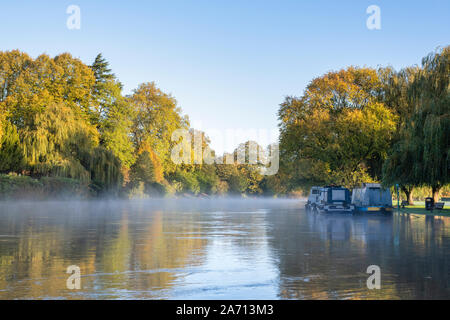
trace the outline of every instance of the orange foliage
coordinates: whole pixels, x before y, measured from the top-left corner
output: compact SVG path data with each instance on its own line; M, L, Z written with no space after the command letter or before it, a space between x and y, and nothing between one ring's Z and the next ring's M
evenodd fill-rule
M163 168L161 162L159 158L152 148L149 142L147 141L143 141L145 142L142 142L140 147L138 150L138 155L142 154L144 152L148 152L150 155L150 159L153 165L154 171L154 177L156 182L160 183L164 180L163 173Z

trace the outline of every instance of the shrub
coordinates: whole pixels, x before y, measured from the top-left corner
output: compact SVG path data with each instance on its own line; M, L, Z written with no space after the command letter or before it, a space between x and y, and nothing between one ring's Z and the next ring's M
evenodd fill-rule
M0 199L6 200L13 199L35 199L58 198L85 198L89 197L93 194L87 185L78 180L58 177L43 177L39 179L35 179L28 176L20 176L12 174L7 175L0 175Z

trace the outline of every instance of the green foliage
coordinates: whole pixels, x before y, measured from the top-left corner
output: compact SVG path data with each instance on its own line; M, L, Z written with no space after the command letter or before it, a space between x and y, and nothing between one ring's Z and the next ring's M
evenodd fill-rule
M153 162L152 162L150 154L147 150L139 154L135 162L131 167L130 174L130 179L132 184L138 184L142 182L146 185L150 185L155 182L156 182Z
M260 173L267 161L263 148L251 140L241 144L229 155L233 164L205 164L202 151L208 150L215 157L206 133L190 128L187 116L183 116L175 98L156 87L155 82L143 83L128 97L122 96L122 85L112 72L108 63L100 53L90 67L66 53L51 58L44 53L35 59L17 50L0 53L0 173L14 172L26 174L32 177L0 176L0 193L11 194L15 192L53 194L59 190L80 194L81 188L95 194L125 190L132 195L195 194L279 195L321 184L342 184L350 187L361 182L379 181L382 176L384 185L400 184L404 192L410 195L413 188L430 185L435 195L449 183L449 142L450 131L449 46L424 58L422 68L412 67L396 72L391 68L374 69L351 67L313 79L301 97L287 97L279 108L280 132L280 170L276 176L264 176ZM170 158L172 149L178 142L170 141L176 129L190 129L192 164L175 165Z
M42 191L46 197L52 197L50 198L61 197L66 197L70 199L79 198L84 198L89 197L94 195L91 189L87 188L86 184L78 180L68 178L60 177L43 177L38 180L42 186Z
M400 117L399 126L410 117L414 109L414 106L409 96L409 92L411 84L417 76L420 69L417 67L408 67L396 72L390 68L380 69L379 72L383 88L383 103L387 106Z
M134 151L134 147L129 134L132 123L130 116L131 114L129 106L122 98L109 108L107 117L104 120L101 125L101 134L100 141L102 145L120 159L121 163L125 168L129 168L135 160Z
M437 200L440 187L449 183L450 179L449 169L450 163L449 143L450 129L450 89L449 85L450 67L450 46L431 54L424 58L421 69L414 69L413 77L407 76L408 81L403 80L402 93L394 97L394 104L407 106L407 112L405 112L398 130L397 138L389 157L386 161L383 168L383 181L385 185L401 184L407 194L412 187L426 185L432 187L434 196ZM406 79L405 75L399 78Z
M0 199L8 199L14 196L23 196L27 194L33 194L40 190L42 186L37 179L33 179L28 176L22 176L6 175L0 174Z
M397 184L404 186L412 186L421 184L419 178L413 174L415 163L411 160L417 158L416 151L416 146L419 141L412 141L413 137L411 137L409 133L402 129L397 142L393 146L388 157L383 166L383 182L385 186L391 186Z
M438 188L450 182L450 174L448 169L450 168L450 144L449 140L450 134L450 46L438 52L431 54L423 59L423 68L419 72L415 80L411 85L410 96L415 108L408 127L410 133L415 142L416 150L420 159L415 159L416 164L414 168L415 175L419 177L422 183Z
M93 185L98 192L109 192L107 193L117 192L123 181L121 170L120 172L121 164L120 159L115 156L112 152L100 146L93 149L84 160L88 161L86 167L89 171L91 180Z
M136 113L131 131L133 136L135 146L138 150L143 142L147 142L154 151L163 164L163 170L168 174L175 171L175 165L170 158L170 152L175 143L171 141L172 134L176 129L183 128L187 129L189 125L187 118L181 115L181 109L177 107L177 102L173 97L163 92L153 83L145 83L140 85L129 98L128 101L133 107Z
M23 168L24 162L24 158L23 151L20 144L20 139L19 135L15 126L8 121L5 121L3 125L3 135L0 135L0 173L19 172Z
M81 180L88 183L90 179L90 174L87 167L92 149L98 144L98 135L94 127L84 120L77 117L70 107L68 107L63 104L51 104L42 112L35 114L30 125L22 129L21 134L21 138L28 169L36 176L57 176L68 177Z
M92 196L91 191L87 186L87 185L78 180L58 177L43 177L39 179L34 179L28 176L6 175L0 174L0 199L22 199L26 198L37 199L45 199L50 197L55 198L66 198L71 199L80 198L84 198Z
M217 195L222 196L227 194L229 190L229 186L227 182L219 180L217 186Z
M16 50L7 52L0 52L0 86L5 89L0 96L0 103L6 111L11 122L17 126L19 130L31 125L36 114L42 112L48 105L63 103L69 107L78 115L90 115L91 90L95 80L92 70L78 59L73 58L70 54L65 53L52 58L44 54L33 60L27 55Z
M131 166L129 178L128 189L131 190L130 195L132 197L143 197L151 195L156 195L160 196L168 193L172 194L176 193L176 190L172 190L168 184L163 178L161 165L155 153L151 150L150 146L144 143L140 151L134 164Z
M226 186L229 194L241 194L247 190L249 183L247 179L244 175L245 171L240 168L235 164L217 164L217 173L220 179L228 184Z
M0 52L0 83L5 88L0 99L0 108L5 110L8 117L19 129L20 141L25 159L25 165L21 170L28 170L33 176L55 176L76 178L86 182L90 181L91 163L95 163L94 149L98 144L98 134L96 129L89 123L88 118L91 114L90 106L93 86L95 82L94 74L90 68L68 54L62 54L53 58L46 55L41 55L33 60L26 54L16 51Z
M263 191L261 187L261 183L264 177L260 174L260 170L259 166L255 165L245 165L241 167L240 174L241 175L245 178L245 185L246 187L244 191L245 192L252 195L259 195L263 193Z
M95 77L95 83L93 87L92 100L91 120L98 128L100 135L100 143L107 149L120 159L122 164L125 168L129 168L135 160L133 153L134 149L129 133L131 128L134 115L133 110L123 97L121 93L122 85L116 78L109 68L109 63L99 54L91 67Z
M204 164L206 165L202 165L200 169L196 172L197 179L199 184L201 194L202 193L211 194L215 194L219 192L219 185L220 181L216 173L216 169L214 165L210 165Z
M380 101L382 85L375 70L369 69L360 69L351 67L345 70L329 73L312 81L301 98L288 97L282 105L279 112L280 126L280 149L282 166L288 168L291 173L290 182L292 190L301 185L306 187L310 184L340 184L348 186L352 186L361 182L375 179L380 175L381 165L387 155L398 117L384 105Z
M231 174L227 180L228 185L229 187L228 192L232 194L243 194L247 188L248 186L248 182L245 178L245 177L241 175L236 171Z
M177 183L177 182L181 184L181 189L178 191L181 193L190 193L195 195L199 194L201 190L199 181L198 180L196 176L195 172L186 170L179 168L177 168L175 172L170 176L170 181L173 183Z
M94 187L98 190L109 191L118 187L121 183L120 160L109 151L98 145L98 134L94 127L85 120L76 116L72 109L62 104L48 106L42 113L36 114L31 127L25 127L21 133L27 166L33 176L49 176L73 178L88 183L92 182Z
M290 189L286 181L289 180L285 172L279 171L277 174L263 177L263 178L260 184L264 196L271 196L276 197L279 195L283 195L287 194Z

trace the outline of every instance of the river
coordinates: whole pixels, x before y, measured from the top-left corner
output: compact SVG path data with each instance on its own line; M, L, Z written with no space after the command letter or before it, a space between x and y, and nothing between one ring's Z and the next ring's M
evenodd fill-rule
M183 199L161 200L45 202L0 202L0 299L450 299L450 218L395 213L389 217L381 216L323 215L304 212L302 201L267 199L217 199L205 200ZM381 278L380 289L367 289L368 276L367 268L372 265L379 266ZM68 266L76 266L80 272L80 289L68 289Z

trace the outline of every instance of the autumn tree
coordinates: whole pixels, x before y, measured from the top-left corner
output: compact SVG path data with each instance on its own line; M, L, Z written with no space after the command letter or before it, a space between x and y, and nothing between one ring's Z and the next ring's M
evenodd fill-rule
M242 184L245 188L244 192L255 195L262 194L261 182L264 178L260 171L266 162L266 156L263 148L256 142L251 140L241 144L233 151L234 164L237 166L238 174L242 176L245 180ZM233 183L228 183L232 186L233 186Z
M413 162L413 167L412 174L419 178L420 183L431 186L434 200L439 201L440 189L450 181L450 145L449 141L450 133L450 87L449 83L450 75L450 45L440 50L430 54L422 60L422 68L411 85L409 93L414 106L414 111L409 121L407 129L414 142L414 157L409 160Z
M217 174L215 165L211 164L204 164L199 168L197 168L196 173L196 177L199 183L200 192L208 194L216 194L221 192L220 182L219 178Z
M120 162L112 153L98 145L98 132L87 120L76 115L72 108L63 104L50 104L43 112L35 114L32 124L21 131L21 139L27 168L33 176L53 176L68 177L80 180L88 184L93 182L97 191L109 190L117 188L121 181Z
M5 122L6 114L4 110L2 110L2 106L0 106L0 139L2 138L5 125Z
M183 117L175 99L170 95L163 92L153 82L141 84L128 99L136 113L133 122L131 130L135 146L138 150L144 141L148 142L162 163L164 172L169 173L175 171L175 164L171 161L170 156L172 148L176 143L171 140L173 131L182 128L189 129L189 124L187 118Z
M413 191L416 185L420 185L418 177L414 175L412 159L415 157L415 145L418 143L407 129L411 116L414 110L414 105L410 98L409 92L411 85L419 71L419 67L409 67L396 72L391 69L386 69L383 85L384 101L386 105L398 115L399 119L391 148L387 158L383 165L383 183L387 186L398 184L405 194L409 205L413 205Z
M93 71L95 79L95 84L93 85L91 115L91 120L98 129L100 134L100 144L115 154L121 161L126 170L131 166L134 161L134 148L129 133L131 129L134 114L132 108L122 95L122 85L117 79L109 67L109 63L99 53L91 67Z
M144 188L144 193L150 193L156 189L160 190L161 189L160 185L164 182L163 169L160 161L156 154L152 149L150 143L144 141L139 149L137 157L135 163L131 166L130 171L130 188L138 188L141 184Z
M18 172L23 169L24 161L23 150L20 143L20 139L19 134L16 127L8 121L3 122L3 133L0 137L0 173Z
M17 50L12 51L0 52L0 84L2 88L0 96L0 109L4 110L9 121L18 128L19 132L25 128L32 125L36 115L42 113L50 105L63 103L70 108L79 117L88 116L90 112L91 91L95 80L92 70L78 59L74 58L69 54L65 53L52 58L47 55L43 54L34 59Z
M337 72L331 72L319 78L314 79L308 86L303 96L299 98L289 97L282 103L279 111L280 127L280 156L283 166L290 167L293 185L322 184L332 183L350 186L366 181L377 179L381 176L381 165L374 166L373 162L382 161L386 158L397 120L397 116L381 102L382 92L381 82L376 71L372 69L351 67Z
M176 170L168 175L168 179L173 183L180 185L180 192L185 192L197 194L202 193L214 194L221 191L219 186L220 182L216 172L216 168L213 163L214 159L214 152L210 147L210 138L202 131L191 128L185 131L185 136L181 139L188 139L188 141L178 141L178 143L182 143L186 142L190 153L189 157L186 157L187 163L178 164Z

